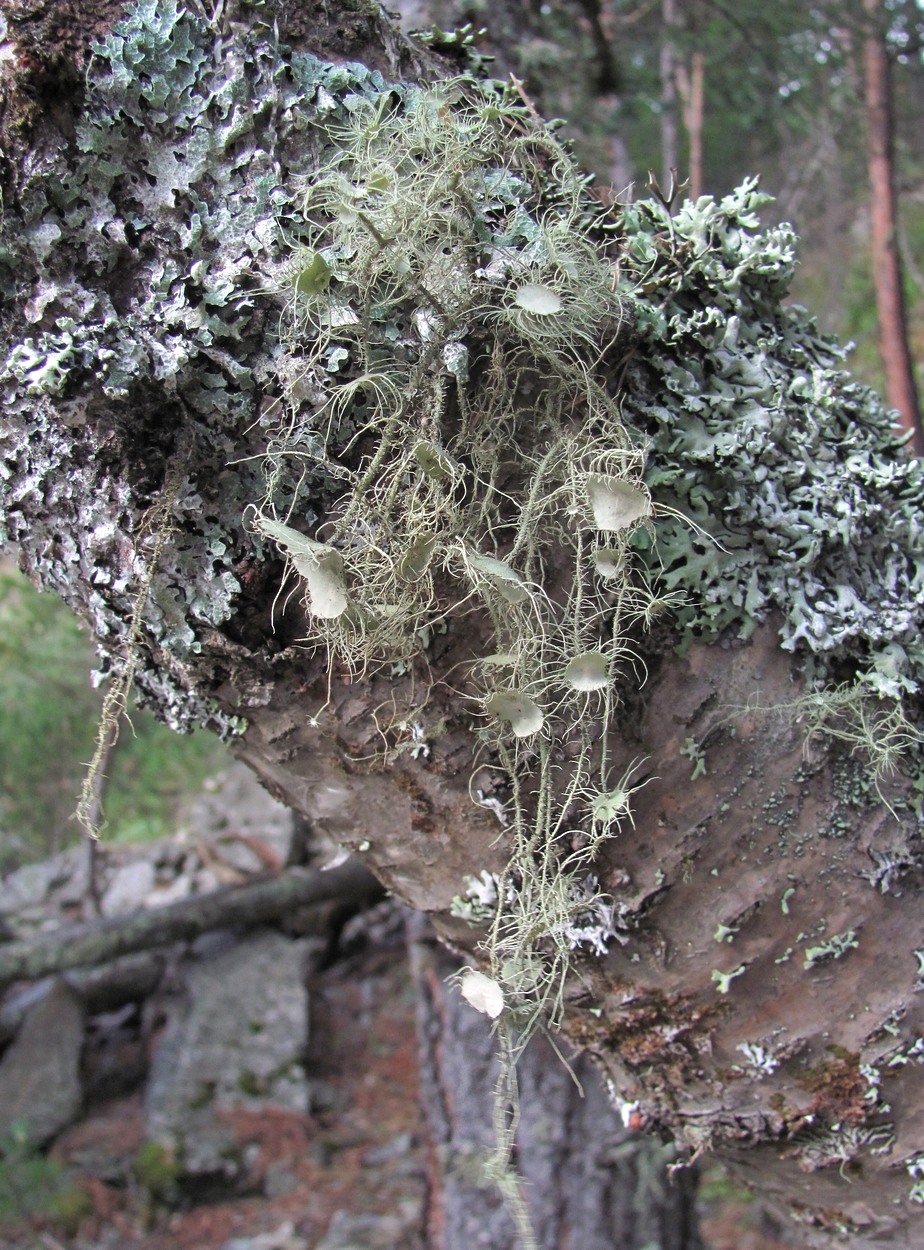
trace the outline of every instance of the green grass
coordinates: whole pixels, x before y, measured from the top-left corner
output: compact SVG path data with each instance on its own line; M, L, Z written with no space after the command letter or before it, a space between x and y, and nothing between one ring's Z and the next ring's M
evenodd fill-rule
M38 593L24 578L8 569L0 572L0 869L5 870L55 852L80 839L80 831L72 817L87 761L92 755L103 694L92 687L90 673L96 662L91 642L69 610L53 596ZM111 762L106 798L106 840L133 841L162 837L171 832L179 803L209 775L227 764L227 752L207 733L177 736L143 710L131 712L131 727L125 727Z

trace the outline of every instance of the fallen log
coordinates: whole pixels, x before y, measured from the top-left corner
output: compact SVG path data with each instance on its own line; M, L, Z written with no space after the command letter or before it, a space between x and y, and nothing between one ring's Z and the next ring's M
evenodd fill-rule
M154 951L141 951L115 959L97 967L79 968L66 973L64 978L79 997L88 1016L121 1008L127 1003L139 1002L154 993L163 976L170 957L169 949L159 948ZM16 1037L27 1013L50 992L57 979L53 974L10 991L0 1005L0 1047Z
M55 972L98 965L124 955L174 942L194 939L206 932L221 928L252 928L272 921L303 906L334 900L366 901L382 890L374 875L359 861L351 860L326 872L294 868L277 877L241 886L230 887L151 910L143 910L131 915L63 929L31 939L10 942L0 946L0 990L19 980L34 980Z

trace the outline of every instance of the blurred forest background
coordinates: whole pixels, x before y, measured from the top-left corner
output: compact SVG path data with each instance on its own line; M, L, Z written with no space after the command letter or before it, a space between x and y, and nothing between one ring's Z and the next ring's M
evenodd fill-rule
M792 298L813 310L822 329L854 344L847 362L860 379L895 397L884 367L878 307L890 247L907 316L898 332L906 339L912 384L920 384L924 344L924 15L921 0L772 0L566 0L467 0L463 3L402 1L401 20L457 56L462 68L505 78L512 72L541 113L559 119L602 195L623 201L650 195L649 170L666 196L675 176L688 184L680 195L722 195L751 175L775 198L764 210L765 222L790 221L803 241ZM85 763L92 753L102 695L91 684L93 646L62 606L25 584L11 554L0 566L0 871L55 852L81 836L71 816ZM180 739L139 711L110 761L107 797L108 839L132 840L170 833L181 800L227 762L226 749L204 734Z

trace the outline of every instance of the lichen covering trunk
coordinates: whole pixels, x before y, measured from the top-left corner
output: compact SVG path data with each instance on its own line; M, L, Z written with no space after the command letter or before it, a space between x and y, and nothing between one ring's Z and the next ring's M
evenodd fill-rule
M909 1243L924 1187L920 794L913 777L921 746L922 478L876 398L841 372L839 353L801 312L782 306L794 258L788 230L760 231L756 186L673 210L658 199L603 212L565 150L517 94L463 75L421 86L435 68L393 35L377 11L356 6L306 44L310 5L207 13L145 1L101 10L93 48L50 48L25 8L7 18L6 129L0 269L3 304L0 534L35 579L64 596L94 629L111 680L132 676L144 699L178 730L205 723L226 735L272 790L367 862L481 969L510 1072L531 1033L558 1026L598 1060L625 1121L673 1134L684 1149L728 1158L818 1235L849 1234L855 1247ZM502 1089L494 1172L508 1188L515 1084ZM74 64L69 97L53 95Z

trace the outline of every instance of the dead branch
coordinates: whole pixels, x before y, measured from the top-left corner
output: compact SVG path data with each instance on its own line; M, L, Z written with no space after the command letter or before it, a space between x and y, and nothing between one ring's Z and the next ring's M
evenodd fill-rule
M0 946L0 990L17 980L34 980L54 972L102 964L120 956L173 942L191 940L208 931L220 928L250 928L276 920L303 906L337 899L363 901L381 891L381 886L368 869L358 861L351 860L329 871L310 871L296 867L273 879L223 889L156 909L139 911L133 915L64 929L32 939L11 942Z

